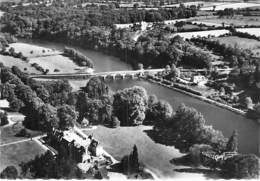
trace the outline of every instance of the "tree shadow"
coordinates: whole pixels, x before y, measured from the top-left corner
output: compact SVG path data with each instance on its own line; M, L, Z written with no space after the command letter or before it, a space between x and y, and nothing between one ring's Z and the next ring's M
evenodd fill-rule
M167 146L174 146L177 150L178 148L181 153L186 153L188 151L189 147L186 142L184 142L181 140L176 139L177 137L177 135L175 135L167 136L167 132L166 134L159 131L156 131L153 129L149 130L142 130L156 143L161 144Z

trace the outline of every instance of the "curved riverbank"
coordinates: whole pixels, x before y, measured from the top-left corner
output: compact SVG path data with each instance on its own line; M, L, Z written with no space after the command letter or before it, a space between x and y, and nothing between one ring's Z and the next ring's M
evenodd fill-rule
M154 80L150 79L145 79L148 80L150 82L161 85L162 86L169 88L182 93L188 95L192 97L208 103L211 104L218 106L222 108L224 108L238 114L245 116L246 114L246 112L242 110L234 108L228 105L218 102L202 96L194 94L190 92L184 90L180 88L178 88L173 85L174 86L164 84L164 83Z

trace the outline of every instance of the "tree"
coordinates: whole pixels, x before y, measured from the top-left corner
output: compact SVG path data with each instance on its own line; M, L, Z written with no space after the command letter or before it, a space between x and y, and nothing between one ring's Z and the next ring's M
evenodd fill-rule
M133 150L130 155L126 156L124 156L120 163L120 167L123 173L127 174L127 175L135 173L138 173L140 170L140 165L138 155L138 151L136 145L134 145Z
M15 112L19 112L22 107L24 107L24 103L19 99L15 98L10 101L10 105L9 105L11 110Z
M205 120L202 114L195 109L190 107L186 107L183 103L177 110L173 119L173 122L172 126L176 129L174 129L178 134L179 135L178 140L186 144L182 145L186 148L188 148L194 144L207 144L213 147L214 149L219 150L223 150L225 147L226 143L226 139L223 135L222 132L215 130L210 126L205 125Z
M117 116L121 123L121 125L137 125L142 124L142 123L145 118L145 113L147 106L148 96L146 91L143 87L135 86L131 88L125 88L127 89L117 91L114 95L113 110L114 115Z
M6 111L5 113L0 112L0 126L3 126L9 123L7 116L7 115Z
M1 172L0 177L2 179L16 179L18 176L18 172L15 166L9 166L7 167Z
M235 131L233 131L232 135L229 139L226 146L226 151L229 152L238 152L238 133L236 129Z
M74 126L74 121L76 120L77 116L75 111L68 105L64 105L60 107L59 107L57 111L57 116L59 119L59 127L61 130L65 130L70 128Z
M102 96L107 95L108 95L109 89L107 85L99 78L97 77L93 77L95 78L91 78L85 87L84 90L88 95L89 99L90 98L100 99Z
M158 124L163 124L163 122L170 118L171 118L172 114L173 114L173 110L171 105L168 102L161 100L156 103L152 105L150 109L148 109L147 114L147 118L151 120L155 120L153 121Z
M251 154L242 155L244 154L239 154L227 159L222 166L222 168L229 177L233 178L242 179L242 178L246 179L254 178L258 178L259 174L259 164L257 155Z

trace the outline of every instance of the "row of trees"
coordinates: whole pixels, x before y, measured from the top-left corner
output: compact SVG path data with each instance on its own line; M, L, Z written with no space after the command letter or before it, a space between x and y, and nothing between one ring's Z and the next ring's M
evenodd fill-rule
M92 68L93 68L93 64L92 60L76 50L72 48L66 47L64 49L64 53L68 56L72 58L72 60L76 62L78 65L82 66L86 66Z
M66 129L71 126L73 122L76 117L76 114L73 108L63 103L59 105L59 98L57 98L52 103L49 98L55 97L55 94L47 89L40 83L34 80L28 78L28 76L22 72L16 67L12 67L12 69L7 68L1 65L1 79L2 83L1 86L2 98L6 98L10 103L10 108L14 111L18 111L22 113L26 116L24 121L24 125L28 128L45 131L49 131L55 128ZM59 89L63 91L66 90L64 85ZM59 90L57 87L54 87L55 92ZM67 98L64 97L59 97L63 100ZM55 108L57 105L60 107ZM59 83L63 85L65 84ZM58 83L54 84L57 85Z

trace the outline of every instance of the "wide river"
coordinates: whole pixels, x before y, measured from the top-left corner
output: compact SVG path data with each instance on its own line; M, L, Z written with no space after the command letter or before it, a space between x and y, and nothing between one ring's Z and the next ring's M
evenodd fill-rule
M109 85L114 91L128 87L131 87L135 85L141 86L145 88L149 94L155 94L159 99L163 99L168 101L175 109L182 103L195 108L203 114L206 120L206 124L211 125L216 129L223 131L224 136L228 137L232 134L233 130L237 130L239 134L239 151L243 153L252 153L260 155L260 147L259 149L260 141L260 125L255 121L222 108L209 104L181 93L177 92L162 86L145 81L139 80L116 80L112 82L109 82ZM107 71L126 70L131 68L130 66L115 57L106 55L102 53L96 51L86 50L78 47L74 47L92 59L94 63L95 70L96 72ZM54 43L41 41L33 41L22 40L36 45L50 48L54 48L60 50L64 49L64 45L58 43ZM86 81L81 81L81 84L84 85Z

